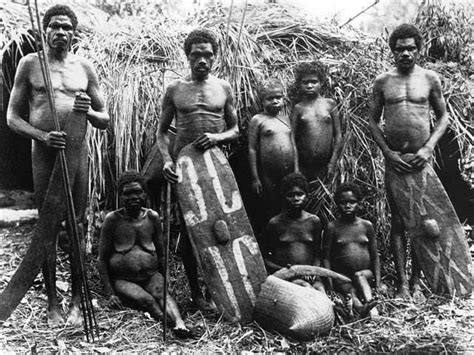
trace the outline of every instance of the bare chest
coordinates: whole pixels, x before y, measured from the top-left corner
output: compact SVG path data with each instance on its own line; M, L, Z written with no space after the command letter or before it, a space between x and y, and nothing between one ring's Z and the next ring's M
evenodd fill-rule
M88 85L88 79L87 74L81 64L77 61L75 62L60 64L55 63L51 64L50 69L52 86L55 93L62 93L69 96L73 95L78 91L86 92ZM46 92L46 88L39 63L37 62L30 78L30 82L34 90L38 92Z
M122 221L116 225L114 232L114 244L117 251L119 251L122 249L128 249L133 246L136 245L143 247L148 250L154 249L153 239L154 227L150 221L146 218L139 221Z
M325 102L324 101L320 102L319 101L313 104L305 106L301 108L299 121L298 124L299 128L304 131L308 129L314 130L315 129L326 131L328 129L332 127L332 120L331 113L332 107Z
M384 97L386 104L394 104L406 102L408 103L425 105L428 104L430 91L430 86L426 78L420 74L412 77L404 78L397 77L391 78L384 84L383 91Z
M289 135L291 131L289 122L288 122L287 118L283 117L274 117L266 120L261 124L260 129L260 136L263 138L270 138L276 136L285 135Z
M283 244L298 242L303 243L313 243L314 233L312 224L304 221L295 221L287 225L283 225L278 227L276 231L278 236L278 241Z
M200 85L190 84L183 84L178 87L173 96L173 100L178 112L184 114L191 113L197 110L204 110L209 112L218 113L223 111L226 101L226 95L221 86L216 83L208 83Z
M334 236L334 240L336 244L342 247L349 245L367 245L369 241L365 228L361 226L345 226L340 228L335 232Z

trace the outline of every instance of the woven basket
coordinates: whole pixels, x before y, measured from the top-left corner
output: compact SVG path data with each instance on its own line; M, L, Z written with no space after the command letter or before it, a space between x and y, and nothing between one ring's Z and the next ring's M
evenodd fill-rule
M331 328L335 319L332 303L325 294L312 288L300 286L271 275L270 275L262 285L257 301L254 312L254 318L263 328L271 331L275 330L282 334L298 340L309 340L319 335L327 333Z

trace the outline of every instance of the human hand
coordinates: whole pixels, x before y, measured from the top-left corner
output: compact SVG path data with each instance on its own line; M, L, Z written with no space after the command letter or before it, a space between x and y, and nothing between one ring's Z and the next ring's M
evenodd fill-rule
M124 307L121 301L118 296L114 295L111 295L108 300L107 302L107 306L110 308L115 308L120 310L124 308Z
M263 188L260 180L258 179L254 179L252 182L252 190L258 195L260 195L262 192Z
M410 163L414 169L422 169L428 162L432 156L433 154L433 149L429 147L425 146L423 146L423 147L419 149L415 155L408 160L408 163Z
M51 132L47 132L43 140L43 143L48 147L58 149L65 149L66 145L66 138L67 134L65 132L61 131L49 131Z
M164 164L162 172L164 177L168 182L173 184L178 182L178 176L176 173L175 168L175 164L171 161L169 161Z
M73 106L73 110L80 113L88 113L91 107L91 99L86 93L82 92L76 92Z
M196 139L194 143L197 148L204 150L208 149L214 146L218 143L217 135L215 134L209 133L205 133Z
M385 155L385 157L393 167L396 172L401 173L407 173L412 171L412 165L407 162L403 160L401 156L402 154L397 151L393 151L389 150Z

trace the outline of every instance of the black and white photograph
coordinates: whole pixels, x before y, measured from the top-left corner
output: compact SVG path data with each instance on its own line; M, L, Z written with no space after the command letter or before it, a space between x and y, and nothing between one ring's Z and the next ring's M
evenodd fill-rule
M0 0L0 352L5 353L402 353L474 353L474 26L474 4L468 0L109 0Z

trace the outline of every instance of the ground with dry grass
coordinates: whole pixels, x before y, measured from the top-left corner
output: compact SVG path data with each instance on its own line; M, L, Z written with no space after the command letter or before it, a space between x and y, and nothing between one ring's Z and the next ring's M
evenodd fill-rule
M368 351L373 352L408 351L465 352L474 351L474 299L442 298L427 294L429 298L423 304L395 301L379 294L379 318L368 319L345 325L336 325L328 336L315 339L311 342L295 342L280 335L266 332L256 324L245 326L231 325L222 320L218 314L211 313L205 314L192 308L182 265L176 257L172 257L170 286L186 320L196 330L197 336L190 340L178 340L170 333L165 346L162 341L162 326L145 313L132 310L117 311L106 308L93 256L89 256L87 261L92 295L97 301L96 315L102 338L93 344L85 342L83 329L67 327L49 329L46 322L46 298L40 276L14 313L0 328L0 350L20 352L30 351L47 352L91 351L96 352L123 351L132 352L155 351L257 351L304 351L331 352ZM4 289L26 251L31 235L32 225L0 229L0 289ZM63 300L62 305L66 311L69 294L69 264L65 255L59 252L57 288ZM390 286L393 280L390 276L384 279Z

